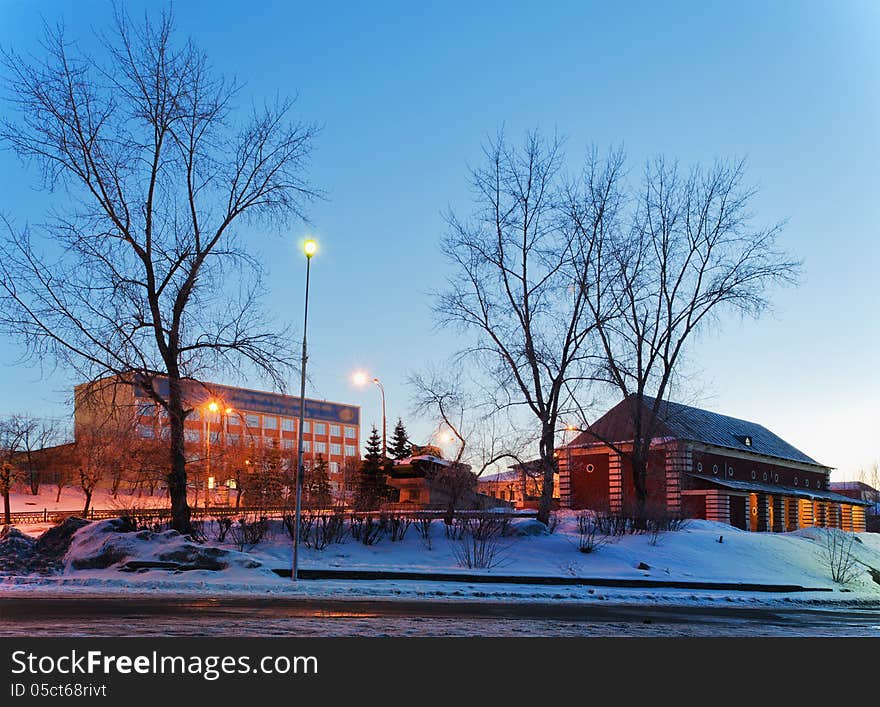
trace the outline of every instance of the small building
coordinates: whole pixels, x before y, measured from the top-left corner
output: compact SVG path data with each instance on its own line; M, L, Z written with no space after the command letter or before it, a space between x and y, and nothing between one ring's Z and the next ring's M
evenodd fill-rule
M392 461L385 483L395 489L398 500L395 505L402 508L423 509L448 509L451 503L454 508L465 510L483 510L495 507L508 507L512 505L477 491L477 480L469 465L443 458L439 448L432 446L421 447L413 445L412 455L403 459Z
M858 532L865 530L865 511L868 502L837 493L829 488L830 467L819 463L759 424L672 402L662 402L659 408L657 429L650 449L646 483L648 505L653 511L727 523L745 530L782 532L810 526L835 527ZM632 448L636 397L632 395L613 408L561 450L559 457L562 508L588 508L618 512L625 511L636 497L628 453ZM655 403L654 399L645 397L643 415L648 416Z
M543 482L537 460L521 464L513 465L506 471L479 477L478 482L478 490L482 493L512 503L516 509L537 509L542 494ZM554 475L553 506L558 507L560 497L559 472Z

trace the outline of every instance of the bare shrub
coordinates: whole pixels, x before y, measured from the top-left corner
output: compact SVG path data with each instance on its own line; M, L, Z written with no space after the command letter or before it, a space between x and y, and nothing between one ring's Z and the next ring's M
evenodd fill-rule
M386 523L383 517L378 519L368 515L366 516L356 516L351 519L350 530L352 537L365 545L371 546L379 542L385 534L386 530Z
M560 521L558 513L554 512L551 512L548 519L547 528L548 532L551 534L555 533L559 525Z
M824 531L823 552L823 560L834 582L843 585L849 584L856 577L860 570L859 563L853 554L852 549L855 539L855 535L838 529L828 529Z
M412 519L398 514L389 514L383 518L387 529L391 542L395 542L404 540L407 531L412 524Z
M242 517L236 522L231 524L228 532L231 540L235 546L239 551L243 551L247 548L251 548L262 542L268 531L268 523L266 518L254 518L249 520L247 517Z
M215 518L214 525L216 528L215 533L215 537L218 542L224 542L229 532L232 525L232 518L226 516Z
M587 554L591 553L608 540L608 535L602 531L598 522L595 514L588 512L577 515L578 537L578 550L583 553Z
M414 525L422 543L426 548L428 550L432 550L432 525L435 519L433 516L420 516L415 519Z
M502 542L505 527L504 518L500 518L490 513L485 514L477 514L457 519L461 532L460 536L451 542L452 551L459 565L470 569L477 568L488 569L500 565L505 559L507 548Z

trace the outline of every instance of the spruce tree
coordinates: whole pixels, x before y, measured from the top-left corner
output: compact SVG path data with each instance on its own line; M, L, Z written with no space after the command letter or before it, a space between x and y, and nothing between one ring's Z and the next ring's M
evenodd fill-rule
M361 466L356 494L354 502L355 509L361 511L376 510L385 496L385 472L382 455L381 438L376 427L374 425L366 446L366 452Z
M309 505L313 508L325 508L330 506L332 502L332 493L328 471L328 464L320 453L311 467L307 472L307 478L306 487L308 490Z
M389 451L393 459L400 460L411 456L411 446L408 439L407 431L401 418L399 418L395 427L393 434Z

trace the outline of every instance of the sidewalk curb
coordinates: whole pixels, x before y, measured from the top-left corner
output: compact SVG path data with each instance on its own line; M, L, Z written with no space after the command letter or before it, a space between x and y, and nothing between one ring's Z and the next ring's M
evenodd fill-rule
M595 586L599 587L713 590L779 593L810 592L834 592L833 588L804 587L799 585L681 581L668 581L648 579L602 578L505 575L479 575L460 573L432 573L368 570L299 569L298 578L306 580L332 580L377 581L387 580L509 584L551 585L556 586ZM276 575L287 578L291 576L291 569L271 569Z

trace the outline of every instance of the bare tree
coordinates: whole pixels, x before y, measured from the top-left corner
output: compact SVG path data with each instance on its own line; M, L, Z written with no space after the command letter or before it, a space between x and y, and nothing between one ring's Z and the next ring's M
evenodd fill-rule
M486 165L470 172L475 210L467 220L448 214L448 233L441 247L454 269L445 291L438 297L435 308L443 325L458 325L476 335L475 343L461 352L461 360L469 359L486 369L495 382L500 406L524 406L539 423L538 448L543 481L538 518L547 524L552 504L557 429L560 415L567 415L583 382L591 378L594 323L587 315L589 298L597 296L595 271L604 267L605 226L619 207L618 185L622 158L614 152L604 161L593 155L585 182L591 198L581 201L582 228L574 228L566 215L566 186L560 176L562 155L559 140L546 141L533 132L520 150L509 145L501 135L484 150Z
M529 436L520 432L497 410L492 402L478 401L466 388L460 372L455 376L432 369L424 373L414 373L407 380L413 392L413 414L431 419L440 428L453 436L456 451L451 465L433 465L431 478L446 490L449 499L445 519L448 525L452 523L455 509L464 495L475 488L480 476L503 461L523 464L523 455L530 442Z
M607 253L613 257L613 267L596 270L595 296L586 299L603 355L600 376L631 403L632 441L628 446L614 445L619 440L604 440L631 462L637 517L645 517L649 451L664 414L664 406L685 352L694 335L727 310L756 317L769 306L769 293L773 285L796 283L800 264L776 248L781 223L766 227L753 225L752 206L755 190L744 185L744 162L718 163L707 169L697 166L686 175L661 158L648 163L640 190L629 201L630 210ZM592 235L594 207L587 189L587 196L574 196L568 203L573 222L586 239Z
M11 512L10 493L19 473L22 439L26 429L18 420L17 416L12 416L0 422L0 493L3 497L4 507L4 524L11 525Z
M293 119L291 101L279 101L244 116L233 107L240 86L217 75L192 41L174 42L171 16L134 27L122 9L117 9L112 37L102 37L103 54L91 56L66 39L62 28L46 30L43 60L4 53L13 111L0 125L0 138L24 159L40 166L46 188L64 187L70 198L56 203L49 221L34 228L18 228L7 218L0 248L0 329L22 339L32 357L71 366L88 381L110 376L141 387L167 413L170 427L168 484L174 529L190 531L183 421L190 412L183 397L182 381L248 362L281 386L291 359L288 333L274 326L259 305L262 269L245 247L245 226L272 223L282 226L290 217L302 218L304 204L317 195L303 176L316 129ZM167 397L154 385L158 376L168 379Z

